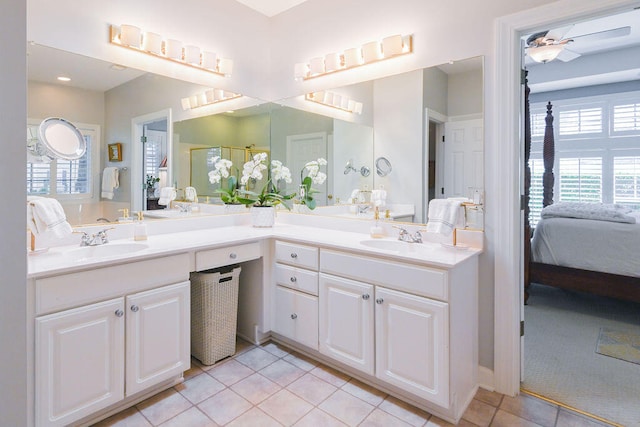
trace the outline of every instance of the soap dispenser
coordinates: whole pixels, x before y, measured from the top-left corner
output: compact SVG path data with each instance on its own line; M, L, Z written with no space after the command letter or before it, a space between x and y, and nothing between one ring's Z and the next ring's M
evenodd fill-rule
M134 241L140 241L147 240L147 224L143 222L143 211L138 211L137 214L137 221L134 225Z
M122 209L118 209L118 212L122 212L122 216L117 218L119 223L123 223L132 222L132 218L129 215L129 210L128 208L124 208Z
M379 225L379 208L377 205L375 208L374 215L374 219L375 223L374 226L372 226L370 230L370 234L372 238L380 238L384 237L384 232L383 228Z

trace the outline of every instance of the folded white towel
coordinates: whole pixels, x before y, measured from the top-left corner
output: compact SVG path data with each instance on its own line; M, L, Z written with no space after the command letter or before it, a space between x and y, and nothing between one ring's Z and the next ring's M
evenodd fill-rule
M177 193L174 187L164 187L160 189L160 194L158 202L158 204L163 205L169 205L171 201L175 200Z
M185 190L185 200L191 202L197 202L197 192L195 188L193 187L186 187Z
M373 190L371 196L371 201L374 206L381 207L385 207L386 205L386 196L387 194L385 190L381 189L377 190Z
M432 232L441 234L447 236L451 234L459 219L458 218L461 204L461 200L441 199L434 199L429 202L428 213L427 232Z
M49 232L60 238L64 237L72 233L72 228L66 219L66 216L61 205L56 199L39 197L29 197L27 200L27 219L28 225L33 234L37 235Z
M103 171L102 184L102 188L101 197L108 199L113 199L114 195L114 190L119 187L119 169L116 167L106 167Z
M351 194L350 198L350 202L357 202L358 200L359 195L360 191L359 189L354 189Z

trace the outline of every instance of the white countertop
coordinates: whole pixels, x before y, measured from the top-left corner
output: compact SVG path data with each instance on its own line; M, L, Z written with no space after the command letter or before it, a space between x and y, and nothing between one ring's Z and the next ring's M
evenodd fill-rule
M249 225L235 225L150 235L146 241L135 242L147 246L143 249L133 252L111 254L107 256L82 258L68 256L69 251L77 249L77 244L50 248L46 252L28 255L28 278L34 278L96 268L119 263L136 261L155 257L239 244L271 238L284 239L304 244L310 244L331 249L347 250L365 255L369 255L435 267L450 268L470 257L479 254L481 250L472 248L458 249L430 242L401 245L402 251L393 251L365 246L361 241L374 240L368 234L307 226L277 223L273 228L255 228ZM123 238L110 241L107 245L131 245L133 238ZM398 241L394 238L387 237L379 240Z

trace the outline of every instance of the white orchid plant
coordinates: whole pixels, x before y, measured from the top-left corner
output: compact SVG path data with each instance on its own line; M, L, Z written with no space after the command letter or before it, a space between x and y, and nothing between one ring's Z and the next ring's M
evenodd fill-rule
M239 190L237 177L233 174L231 172L233 165L230 160L224 159L219 156L215 156L210 160L214 168L208 174L210 183L214 184L219 183L222 185L222 180L227 178L226 188L222 187L214 192L219 194L222 201L226 204L242 204L239 200Z
M305 166L301 172L301 183L298 194L298 199L299 203L305 205L312 210L316 208L316 201L313 196L313 194L320 192L313 188L311 184L321 185L326 181L327 177L326 173L320 171L320 166L327 166L327 160L323 158L319 158L305 164ZM302 176L306 173L306 176Z
M243 189L238 190L243 196L238 198L239 202L246 205L259 206L275 206L282 203L289 210L290 208L287 202L295 197L296 193L288 194L284 194L284 190L279 189L278 184L283 181L289 185L292 181L290 170L278 160L272 160L269 176L267 182L260 192L256 192ZM252 180L259 181L263 179L263 172L268 169L266 164L267 158L267 153L258 153L250 160L244 164L240 183L242 187L246 188Z

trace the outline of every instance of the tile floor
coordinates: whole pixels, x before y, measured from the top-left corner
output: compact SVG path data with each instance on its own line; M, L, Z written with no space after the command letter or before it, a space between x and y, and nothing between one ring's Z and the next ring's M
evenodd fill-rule
M406 426L449 426L452 425L426 412L406 404L388 395L280 345L271 342L261 346L254 346L245 342L239 342L236 355L211 366L203 366L193 358L191 370L185 373L185 381L97 424L98 427L111 426L142 427L151 426L174 427L234 426L312 426L378 426L383 427ZM460 426L534 426L564 427L603 426L599 422L525 394L512 398L480 389L460 422Z

